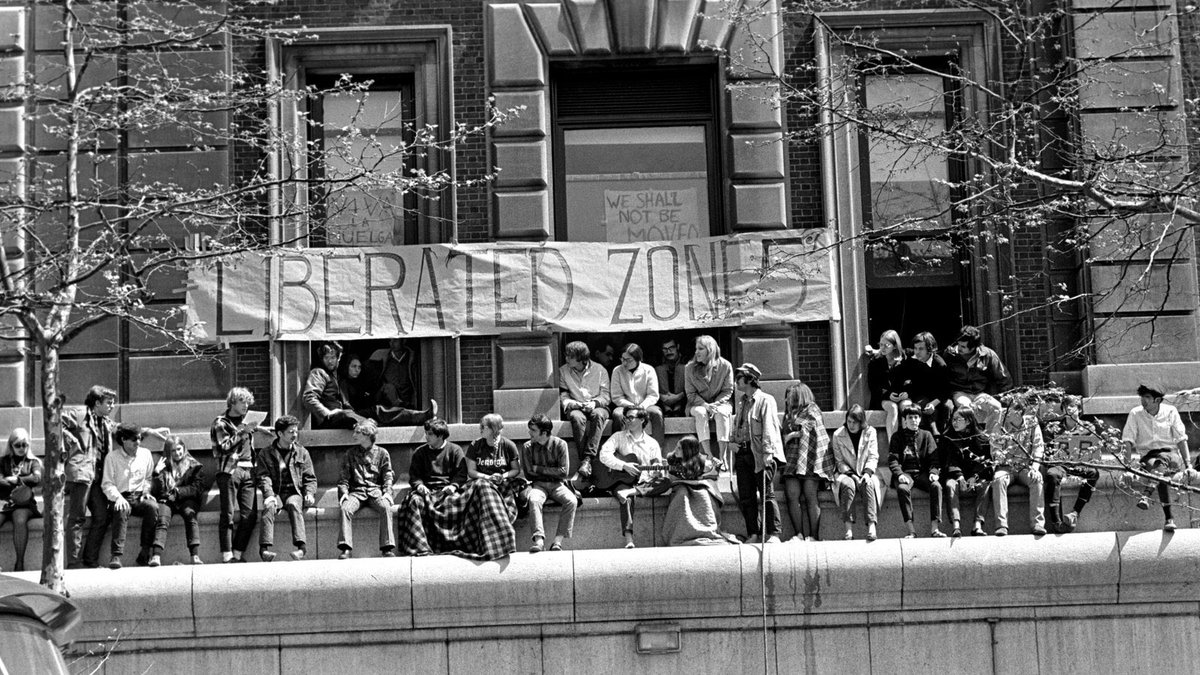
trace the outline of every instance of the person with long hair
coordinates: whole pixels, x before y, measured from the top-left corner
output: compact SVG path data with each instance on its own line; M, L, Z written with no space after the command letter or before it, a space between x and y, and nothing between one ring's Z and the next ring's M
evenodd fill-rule
M185 525L185 534L192 564L204 564L199 555L200 540L197 514L200 508L200 502L207 489L203 467L200 462L193 458L184 441L178 436L170 436L164 444L163 457L156 463L150 492L157 502L158 526L164 530L168 528L173 515L180 515ZM153 554L150 563L160 562L157 554Z
M4 455L0 457L0 488L5 494L5 500L0 506L0 528L7 522L12 522L15 559L14 571L24 571L30 519L40 517L33 490L42 482L42 461L31 452L30 434L23 428L16 428L9 435Z
M732 467L730 443L730 425L733 409L731 403L734 389L732 364L720 356L720 349L715 339L706 334L695 339L695 356L685 369L685 391L687 399L686 407L695 424L696 434L706 454L716 457L724 468ZM719 453L714 455L711 448L709 425L710 419L715 422Z
M822 413L810 388L802 382L789 386L785 393L785 407L782 424L785 461L783 472L787 511L797 537L807 540L819 540L821 514L818 497L822 481L832 481L836 475L834 456L830 449L828 435L825 430Z
M844 424L835 431L830 443L836 467L835 494L840 507L845 528L844 540L853 539L854 507L857 496L863 498L867 524L866 541L877 540L878 511L882 503L883 490L876 476L879 454L875 430L865 425L866 413L860 405L854 403L846 413Z
M894 433L898 425L898 417L899 405L910 397L899 378L904 372L901 366L905 360L905 355L899 335L895 330L884 330L880 337L877 351L868 363L867 376L870 398L869 409L885 410L888 437Z
M659 538L661 544L668 546L737 544L738 540L732 535L722 532L719 525L719 516L723 498L717 483L718 473L715 461L704 453L698 439L691 434L681 438L672 452L667 457L667 487L670 491L670 501L662 523Z
M990 483L993 477L993 470L989 438L980 429L974 411L968 407L955 409L951 416L948 429L939 437L938 450L942 479L949 504L953 537L961 536L961 497L975 495L976 501L974 526L970 534L976 536L985 536L984 523L990 500Z

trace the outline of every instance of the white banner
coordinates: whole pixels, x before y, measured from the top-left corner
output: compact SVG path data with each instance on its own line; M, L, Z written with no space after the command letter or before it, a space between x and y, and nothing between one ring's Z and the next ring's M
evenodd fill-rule
M245 256L224 263L193 268L189 274L188 309L200 341L302 340L483 335L533 331L612 332L817 321L837 318L831 290L831 258L826 230L802 230L673 241L507 243L361 248L306 249Z

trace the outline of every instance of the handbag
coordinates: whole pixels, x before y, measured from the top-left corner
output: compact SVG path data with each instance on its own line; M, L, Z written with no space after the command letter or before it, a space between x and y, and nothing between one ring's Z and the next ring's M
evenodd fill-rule
M12 504L17 507L31 507L35 506L35 497L33 488L22 484L13 488L10 494L9 499Z

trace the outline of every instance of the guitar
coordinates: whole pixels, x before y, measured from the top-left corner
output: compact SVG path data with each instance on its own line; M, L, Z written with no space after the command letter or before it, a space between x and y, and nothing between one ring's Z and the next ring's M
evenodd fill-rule
M638 484L640 476L633 476L624 471L611 469L599 461L594 461L593 466L593 483L597 489L608 491L620 486L631 487ZM634 453L623 454L618 452L613 455L620 461L638 464L638 458Z

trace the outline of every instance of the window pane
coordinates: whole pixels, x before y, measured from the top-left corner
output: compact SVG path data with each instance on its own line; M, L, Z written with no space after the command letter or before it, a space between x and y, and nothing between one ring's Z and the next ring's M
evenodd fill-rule
M710 229L708 182L708 153L705 126L694 126L585 129L564 131L564 150L567 210L567 240L624 242L634 240L672 240L708 236Z
M48 675L67 672L61 655L45 629L23 619L2 619L0 623L0 673L36 673Z
M402 91L374 90L365 92L346 92L326 94L323 98L324 167L327 178L333 180L354 178L366 170L377 172L403 172L403 149ZM368 185L361 188L336 190L325 199L327 229L326 242L329 246L369 246L403 244L403 193L390 188L373 188Z

